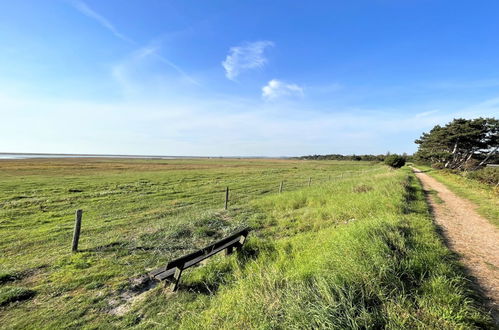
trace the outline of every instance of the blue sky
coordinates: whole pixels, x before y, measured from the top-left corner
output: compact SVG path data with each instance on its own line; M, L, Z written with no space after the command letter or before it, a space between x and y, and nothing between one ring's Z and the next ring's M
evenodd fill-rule
M283 156L332 153L354 154L416 151L413 140L436 124L444 124L456 117L499 116L499 1L382 0L360 1L212 1L24 0L0 2L0 152L101 153L212 156Z

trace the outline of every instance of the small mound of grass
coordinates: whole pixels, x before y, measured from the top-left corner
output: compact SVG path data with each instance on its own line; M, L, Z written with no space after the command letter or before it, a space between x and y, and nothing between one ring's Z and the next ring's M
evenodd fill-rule
M368 192L374 189L370 186L363 184L356 186L353 189L354 192L357 193L363 193Z
M0 306L3 306L13 302L27 300L35 296L36 292L32 290L26 288L18 287L2 287L0 290Z
M14 281L18 279L19 279L19 275L17 273L7 272L0 272L0 284L5 284L5 283Z

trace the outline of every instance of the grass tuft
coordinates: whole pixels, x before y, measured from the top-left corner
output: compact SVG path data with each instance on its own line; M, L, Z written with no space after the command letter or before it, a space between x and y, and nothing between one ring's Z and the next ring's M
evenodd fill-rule
M0 287L0 307L14 302L27 300L35 296L36 291L21 287L16 287L9 286L5 287Z
M0 272L0 285L9 282L15 281L19 279L19 275L18 273L8 272Z

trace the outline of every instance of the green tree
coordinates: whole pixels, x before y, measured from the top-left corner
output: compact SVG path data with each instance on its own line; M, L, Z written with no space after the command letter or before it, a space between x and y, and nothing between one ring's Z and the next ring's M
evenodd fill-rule
M497 153L499 146L499 120L493 118L461 119L456 119L442 127L438 125L433 128L427 133L423 133L421 137L414 142L420 146L415 155L416 159L426 161L432 164L441 164L443 167L453 169L462 169L466 163L473 161L478 162L477 167L485 165Z

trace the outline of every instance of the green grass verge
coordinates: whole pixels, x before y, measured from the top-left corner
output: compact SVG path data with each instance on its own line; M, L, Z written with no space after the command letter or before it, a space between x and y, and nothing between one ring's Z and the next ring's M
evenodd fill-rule
M415 178L406 172L399 171L382 176L351 181L264 198L254 203L255 213L250 221L255 231L241 255L223 259L192 271L184 280L183 291L171 297L157 292L150 301L134 309L136 320L145 319L137 325L146 328L152 324L185 328L220 328L291 329L314 328L340 329L351 328L427 328L444 329L492 327L490 317L482 311L455 259L435 232L421 187ZM187 291L193 288L203 288L204 295L200 298ZM367 192L357 193L359 184L373 188ZM168 306L170 313L163 310L160 306Z
M416 165L416 167L444 184L452 191L459 196L469 200L476 204L478 213L485 217L493 224L499 228L499 191L490 186L471 179L466 178L461 176L447 171L437 170L427 166Z

